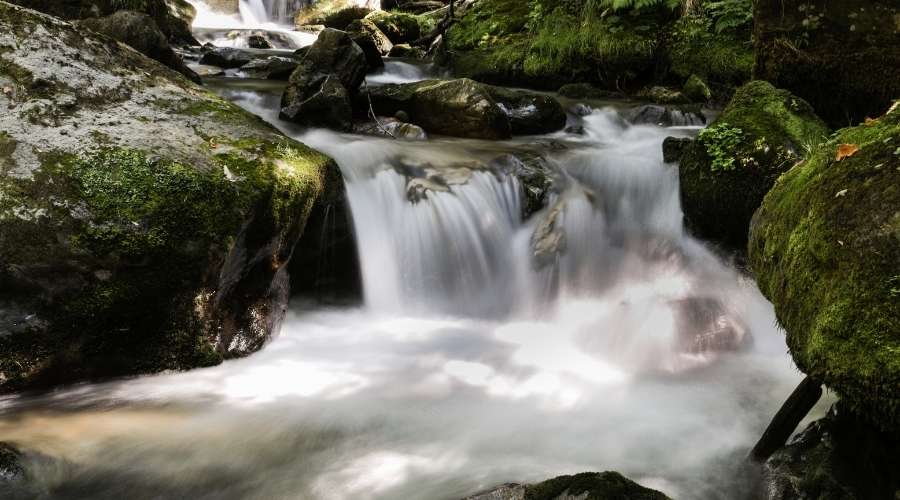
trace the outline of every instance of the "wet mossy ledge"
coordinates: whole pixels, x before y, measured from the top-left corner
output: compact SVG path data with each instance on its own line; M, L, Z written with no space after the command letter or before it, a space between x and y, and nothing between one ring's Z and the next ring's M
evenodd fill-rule
M184 79L180 75L122 45L62 21L0 2L0 118L0 392L100 377L207 366L257 350L277 328L289 295L287 265L313 207L338 199L343 186L339 171L331 159L282 135L261 120Z
M900 107L895 103L892 110L879 118L841 130L778 179L754 217L750 233L749 259L761 290L774 304L778 320L787 332L787 343L799 368L837 392L848 409L885 430L896 433L900 422L900 245Z

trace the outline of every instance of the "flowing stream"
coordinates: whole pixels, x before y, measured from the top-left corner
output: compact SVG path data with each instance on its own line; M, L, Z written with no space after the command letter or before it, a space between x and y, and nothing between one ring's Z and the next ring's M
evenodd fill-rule
M559 474L612 469L679 499L749 499L754 487L742 460L778 407L802 377L790 360L772 310L751 280L683 231L676 170L662 161L661 144L666 135L694 135L696 127L666 128L627 122L629 103L596 103L590 115L569 119L585 131L495 142L442 138L411 142L301 129L277 120L280 85L221 78L210 85L221 94L337 160L345 177L363 276L364 302L338 308L298 299L292 305L280 335L257 354L211 368L71 386L47 394L8 396L0 400L0 439L40 453L28 462L38 490L9 493L10 497L252 499L456 499L500 483L539 481ZM560 172L564 188L550 197L550 206L523 220L524 186L502 166L510 156L540 155ZM564 235L564 244L541 265L535 265L534 235L548 220ZM380 81L426 78L429 73L390 63ZM409 190L423 172L444 178L450 189Z

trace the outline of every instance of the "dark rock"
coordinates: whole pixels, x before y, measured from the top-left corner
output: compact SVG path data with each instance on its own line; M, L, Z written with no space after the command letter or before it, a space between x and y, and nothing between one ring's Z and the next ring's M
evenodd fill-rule
M511 129L509 120L504 112L492 97L488 87L472 80L465 79L449 80L448 81L430 80L408 84L390 84L368 89L374 111L380 115L392 115L400 111L406 112L413 123L420 126L430 133L454 136L490 139L504 139L511 136ZM364 102L360 107L367 107L368 103Z
M368 20L355 20L349 26L347 31L351 38L363 51L365 55L369 71L375 70L384 66L382 56L387 55L393 47L390 41L378 28L375 24Z
M740 249L745 246L751 217L776 179L800 159L803 148L823 140L828 134L828 129L806 102L765 82L754 81L739 89L731 102L713 124L698 135L698 139L686 147L681 158L679 169L682 204L689 228L702 237L713 239Z
M247 50L227 47L205 47L204 52L199 61L199 64L219 67L227 69L239 68L260 57L259 54Z
M508 117L513 135L529 135L550 133L564 128L567 120L566 114L562 107L556 99L546 95L513 90L500 87L489 86L488 91Z
M365 77L367 62L362 49L344 32L326 28L308 51L290 78L282 99L281 118L297 123L313 126L327 126L342 130L350 130L352 123L352 113L351 98L357 92Z
M325 27L339 30L346 31L353 22L364 18L373 11L367 7L351 6L339 10L329 14L324 17L321 22Z
M897 431L900 420L900 366L897 355L900 350L900 310L897 306L900 279L900 231L898 227L900 200L900 104L889 113L864 125L841 130L827 142L817 144L779 178L752 219L748 253L760 291L773 303L780 324L786 329L788 346L798 368L836 392L854 413L887 430Z
M417 47L412 47L408 44L397 44L392 47L389 53L390 58L391 57L414 59L422 59L426 57L425 51Z
M578 103L573 106L569 109L569 112L577 116L581 116L582 117L590 115L593 113L594 109L591 107L582 103Z
M248 47L255 49L272 49L274 48L270 41L264 36L259 34L253 34L248 37Z
M669 500L667 496L658 491L646 488L628 479L616 472L604 472L600 473L582 473L570 476L562 476L532 485L507 484L486 492L468 497L464 500L566 500L570 499L623 500Z
M900 487L900 436L880 430L848 411L845 405L838 403L824 418L812 423L786 446L777 452L764 465L764 476L768 500L830 499L851 500L895 500Z
M663 158L666 163L675 163L679 161L685 149L693 140L689 138L673 137L667 137L663 142L662 149L663 147Z
M0 87L15 89L0 95L0 170L16 174L2 177L0 189L0 301L5 312L0 317L0 392L106 377L208 366L259 349L277 328L288 301L287 264L311 208L338 169L332 160L286 137L260 119L198 87L137 52L85 28L0 2ZM25 329L1 317L27 310ZM32 75L52 74L55 80L36 86Z
M253 60L241 67L241 71L246 73L254 78L277 80L288 80L291 75L298 66L300 61L291 57L271 56L266 58Z
M754 3L755 77L786 89L812 104L818 114L834 127L841 127L862 122L865 118L882 115L900 94L900 37L898 33L900 6L895 0L833 0L823 5L802 0L761 0Z
M4 483L10 483L20 481L25 478L25 470L22 464L22 453L16 448L9 444L4 442L0 442L0 486ZM1 493L3 488L0 488Z
M396 9L402 12L414 14L421 14L440 9L446 6L448 2L437 0L414 0L412 1L398 2L399 4ZM383 10L390 10L383 5L382 5Z
M158 61L180 73L196 83L201 83L200 77L185 65L181 58L173 50L164 34L160 31L155 22L150 16L139 12L131 11L119 11L109 16L101 18L92 18L80 21L81 25L96 32L103 34L128 45L147 56Z
M516 155L504 155L493 160L490 166L494 169L516 177L522 186L524 198L522 218L526 220L546 206L557 179L562 174L540 155L527 153L520 153Z
M584 126L578 125L572 125L574 126L569 126L564 129L565 132L569 134L576 135L583 135L585 134L585 130Z

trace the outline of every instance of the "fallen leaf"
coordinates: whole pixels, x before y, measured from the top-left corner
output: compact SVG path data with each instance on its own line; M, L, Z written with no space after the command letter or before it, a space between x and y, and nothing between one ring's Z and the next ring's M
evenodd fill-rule
M850 157L857 153L860 149L858 145L854 144L841 144L838 148L837 152L836 161L840 162L846 158Z
M846 195L848 191L847 188L836 193L835 198L842 197Z

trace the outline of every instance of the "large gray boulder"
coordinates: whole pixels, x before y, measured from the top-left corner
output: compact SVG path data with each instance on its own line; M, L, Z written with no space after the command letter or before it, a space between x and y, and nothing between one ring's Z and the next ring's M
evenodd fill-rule
M307 52L290 78L289 83L282 97L280 116L284 119L297 123L310 126L326 126L342 130L349 130L352 125L352 111L349 99L356 94L365 77L367 65L366 58L361 48L344 32L332 29L325 29Z
M184 79L160 64L95 32L0 1L0 201L0 392L98 377L209 365L257 350L277 329L289 292L286 268L312 208L343 189L337 167L332 160L282 135L261 120Z
M123 10L106 17L85 19L79 23L89 29L105 35L128 45L145 55L179 72L196 83L200 83L200 77L185 65L182 59L173 51L166 37L160 30L154 20L146 14L134 11Z

